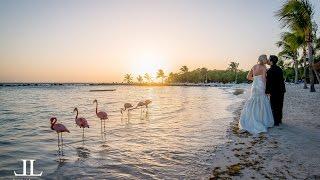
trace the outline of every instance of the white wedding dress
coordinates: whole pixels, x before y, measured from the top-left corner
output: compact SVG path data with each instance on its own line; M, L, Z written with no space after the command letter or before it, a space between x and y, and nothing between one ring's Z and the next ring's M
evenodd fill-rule
M253 134L257 134L263 132L267 132L268 128L273 126L274 125L274 121L270 103L269 99L265 93L265 83L261 74L257 76L254 76L253 83L251 89L251 95L245 104L240 116L239 127L241 130L245 130Z

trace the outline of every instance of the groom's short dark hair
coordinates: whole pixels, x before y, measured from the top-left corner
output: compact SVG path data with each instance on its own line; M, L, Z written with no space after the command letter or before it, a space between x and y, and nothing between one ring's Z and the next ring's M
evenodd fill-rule
M269 58L271 62L275 65L276 65L278 61L278 57L274 55L270 55L270 58Z

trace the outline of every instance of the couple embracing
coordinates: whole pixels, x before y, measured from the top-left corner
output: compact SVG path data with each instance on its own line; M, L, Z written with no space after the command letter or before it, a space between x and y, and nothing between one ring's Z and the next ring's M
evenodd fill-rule
M268 127L279 126L282 122L282 112L285 89L285 87L282 69L276 65L278 60L277 56L271 55L268 60L267 55L261 55L258 59L258 63L252 67L250 71L247 76L248 79L253 81L251 89L251 94L250 98L246 101L245 105L241 113L239 124L240 129L246 131L253 134L257 134L263 132L267 132ZM266 65L266 64L271 65L268 71Z

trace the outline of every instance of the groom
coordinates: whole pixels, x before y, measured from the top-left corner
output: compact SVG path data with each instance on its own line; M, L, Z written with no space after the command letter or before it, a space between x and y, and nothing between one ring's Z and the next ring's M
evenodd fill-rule
M266 85L266 89L265 93L270 96L271 107L274 119L274 125L277 126L282 123L282 112L283 106L284 94L286 91L284 82L283 73L282 69L278 66L277 67L278 57L274 55L270 55L270 57L267 64L271 66L269 70L267 71L267 75L266 79L267 79Z

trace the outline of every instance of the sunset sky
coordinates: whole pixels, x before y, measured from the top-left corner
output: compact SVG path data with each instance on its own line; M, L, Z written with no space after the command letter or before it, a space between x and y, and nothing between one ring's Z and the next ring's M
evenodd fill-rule
M279 23L273 14L284 2L280 0L124 0L108 0L100 1L88 0L48 1L44 0L32 1L0 0L0 82L111 82L116 81L121 82L125 73L139 74L150 73L154 74L159 68L164 69L167 74L172 71L178 71L182 65L187 65L191 69L199 67L206 67L210 69L225 69L230 61L239 61L241 69L246 69L255 64L258 56L263 53L270 54L277 54L278 50L274 44L279 38L281 30ZM312 0L316 10L320 10L320 4L318 0ZM319 24L320 16L316 11L315 18Z

